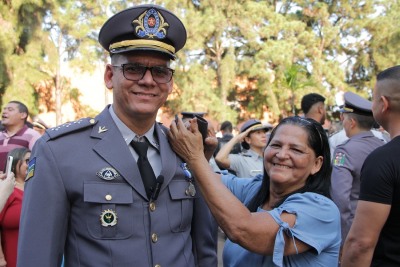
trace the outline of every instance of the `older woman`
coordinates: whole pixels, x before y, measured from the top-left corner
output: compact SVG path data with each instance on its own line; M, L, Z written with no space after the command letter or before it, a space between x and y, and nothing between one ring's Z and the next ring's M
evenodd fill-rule
M173 124L168 135L173 148L188 164L217 222L229 238L225 245L223 258L225 266L233 267L262 266L337 266L340 244L340 217L337 207L329 198L330 175L331 171L329 143L323 129L315 120L298 117L290 117L281 121L272 132L264 154L264 174L252 179L244 179L229 175L219 175L212 172L206 159L212 151L215 141L208 139L204 157L203 146L195 118L187 130L180 120L177 125Z

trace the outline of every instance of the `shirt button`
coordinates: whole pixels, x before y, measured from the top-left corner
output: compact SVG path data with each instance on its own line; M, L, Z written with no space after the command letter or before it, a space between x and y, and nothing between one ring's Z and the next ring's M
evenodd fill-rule
M153 243L156 243L158 241L158 237L157 234L153 233L151 237Z
M153 202L151 202L149 206L150 211L155 211L156 207L155 203Z
M153 267L161 267L161 265L157 264Z
M107 200L108 201L112 200L112 196L108 194L105 196L106 201Z

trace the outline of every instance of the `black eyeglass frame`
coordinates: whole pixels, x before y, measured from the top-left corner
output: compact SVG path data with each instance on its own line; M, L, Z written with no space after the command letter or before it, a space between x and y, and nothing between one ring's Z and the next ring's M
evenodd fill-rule
M164 84L169 83L172 79L173 75L175 71L173 69L166 67L160 66L156 66L148 67L143 65L131 63L124 63L126 64L116 65L111 65L114 67L121 68L125 79L132 81L138 81L142 79L148 70L149 70L151 74L154 81L159 84ZM135 79L131 78L128 78L126 74L126 67L139 67L143 70L140 78ZM159 81L156 75L153 74L153 70L165 70L169 71L170 75L169 79L166 80L168 81Z

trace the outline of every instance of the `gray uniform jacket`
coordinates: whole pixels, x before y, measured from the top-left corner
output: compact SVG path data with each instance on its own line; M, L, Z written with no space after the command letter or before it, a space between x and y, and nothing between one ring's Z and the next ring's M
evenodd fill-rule
M342 243L343 244L352 224L354 217L360 190L360 177L362 165L369 154L378 147L385 143L374 135L369 131L368 131L357 134L336 147L333 159L333 167L331 179L331 195L332 199L338 207L340 211L341 217Z
M59 267L64 254L66 267L93 266L100 267L104 266L115 267L131 266L146 267L154 266L171 267L217 266L216 245L216 227L212 217L198 189L194 197L185 193L189 184L185 177L181 159L172 151L166 136L167 129L156 122L155 131L158 137L160 154L162 162L161 174L164 180L157 200L152 203L148 200L137 165L120 132L111 117L107 108L94 119L84 119L49 130L35 145L29 165L20 225L18 255L18 267Z

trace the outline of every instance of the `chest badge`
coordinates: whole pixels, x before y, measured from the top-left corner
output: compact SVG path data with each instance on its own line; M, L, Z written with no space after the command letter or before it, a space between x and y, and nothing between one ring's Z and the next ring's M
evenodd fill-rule
M107 209L102 212L100 216L101 225L104 227L115 226L117 223L117 216L116 212L111 209Z
M108 167L102 169L96 173L97 176L104 180L111 181L109 180L114 180L116 178L120 176L117 171L114 168Z

